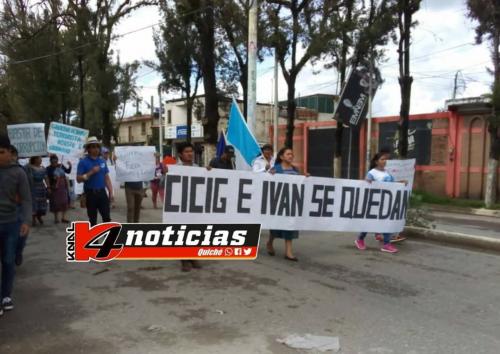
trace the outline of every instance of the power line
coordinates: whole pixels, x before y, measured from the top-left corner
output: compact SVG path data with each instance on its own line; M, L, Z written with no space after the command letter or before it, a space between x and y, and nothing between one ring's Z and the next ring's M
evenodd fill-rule
M421 61L422 59L426 59L437 54L439 54L448 51L460 48L465 46L474 45L474 43L466 42L468 43L463 43L458 45L433 52L420 56L410 58L410 62ZM390 63L382 65L379 66L380 68L384 67L388 67L397 65L400 63Z
M31 58L14 61L10 61L9 65L10 64L16 65L19 64L27 63L55 56L73 51L95 44L99 42L98 40L85 43L72 48L70 48L57 52L55 52L40 56ZM164 22L160 21L151 25L146 26L133 30L120 34L112 36L112 41L144 30L149 29L162 24ZM199 12L200 12L212 7L211 6L207 6L202 8L187 12L178 17L183 17ZM8 57L5 53L0 53L0 54L4 55Z

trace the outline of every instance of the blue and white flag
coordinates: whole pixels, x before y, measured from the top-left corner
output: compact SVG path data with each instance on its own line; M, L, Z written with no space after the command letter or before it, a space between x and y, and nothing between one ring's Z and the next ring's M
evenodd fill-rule
M228 127L226 136L228 143L235 148L236 162L236 169L240 170L242 169L247 170L251 170L252 162L261 154L261 150L255 138L248 128L248 127L234 99L233 100L230 111Z

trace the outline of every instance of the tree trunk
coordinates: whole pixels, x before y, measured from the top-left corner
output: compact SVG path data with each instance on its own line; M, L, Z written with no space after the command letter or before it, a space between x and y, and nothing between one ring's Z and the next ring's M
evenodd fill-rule
M191 143L191 137L192 131L191 133L192 120L193 100L194 98L188 96L186 101L187 105L187 142Z
M399 132L399 136L398 149L400 158L406 158L408 155L408 139L409 117L411 94L412 76L405 76L399 80L401 88L401 99L402 97L400 112Z
M486 183L485 200L485 204L486 208L491 208L496 202L498 181L497 183L498 173L500 149L500 138L499 133L500 133L498 128L490 128L490 150L488 167L488 171Z
M410 37L413 11L410 6L409 1L405 0L403 11L400 15L401 16L399 25L400 29L400 38L398 54L399 58L400 74L399 81L401 96L400 116L399 127L399 135L398 150L400 158L406 158L408 155L408 139L409 117L411 98L411 87L413 79L410 75Z
M286 133L285 146L293 149L294 122L296 113L295 92L295 85L296 77L290 76L288 83L287 107L287 122Z
M497 193L497 186L498 170L500 154L500 128L490 122L488 128L490 136L490 149L488 169L485 197L485 206L490 209L496 201ZM500 55L499 51L500 39L500 33L498 29L493 38L493 48L494 76L495 81L494 83L492 105L492 115L491 119L495 121L499 119L500 112L498 112L498 107L500 106L500 102L497 102L498 98L498 93L500 85Z
M200 34L201 40L201 49L202 53L201 68L203 75L203 81L205 96L205 114L207 121L205 125L205 137L207 142L215 144L217 141L217 132L219 117L219 106L215 70L215 28L213 8L213 1L209 0L205 1L208 7L205 11L205 16L198 18L196 25Z
M112 145L111 144L111 138L113 131L112 132L112 127L110 123L111 119L111 113L109 110L105 109L102 111L103 127L103 134L102 141L103 145L108 146Z
M84 80L83 63L83 59L81 55L78 55L78 67L79 89L79 110L80 126L81 128L85 128L85 112L84 91Z

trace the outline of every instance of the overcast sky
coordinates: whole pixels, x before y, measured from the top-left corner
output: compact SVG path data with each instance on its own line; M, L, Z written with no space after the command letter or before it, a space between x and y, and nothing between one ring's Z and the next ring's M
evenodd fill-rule
M455 73L460 70L458 97L472 97L487 93L493 78L486 72L491 62L487 44L475 45L474 25L465 15L465 0L423 0L421 8L416 17L419 23L412 33L411 62L411 70L414 80L412 90L411 113L420 113L433 112L444 107L444 101L452 97ZM122 62L137 60L156 60L152 28L142 29L159 22L160 18L156 8L151 7L138 10L120 24L116 34L122 34L137 31L117 39L113 47L119 51ZM399 85L397 81L398 71L396 45L390 44L386 51L386 62L381 64L382 77L386 81L374 97L374 116L398 115L400 103ZM335 71L322 69L322 65L318 64L314 68L310 65L303 70L297 81L297 95L303 96L317 93L330 94L337 94L337 76ZM273 89L273 58L268 58L263 62L258 64L257 98L259 102L271 102ZM144 100L149 102L152 94L157 105L157 86L161 79L159 75L146 67L139 70L137 83L141 88L140 92ZM280 74L279 81L279 100L286 99L287 89L285 81ZM126 112L134 113L131 106ZM147 111L144 104L142 110Z

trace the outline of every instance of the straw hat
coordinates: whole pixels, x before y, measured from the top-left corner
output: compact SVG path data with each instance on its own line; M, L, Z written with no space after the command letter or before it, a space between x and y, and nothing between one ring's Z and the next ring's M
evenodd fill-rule
M101 142L94 136L92 136L87 139L87 143L85 144L85 148L89 147L87 146L91 144L96 144L100 146L101 146Z

